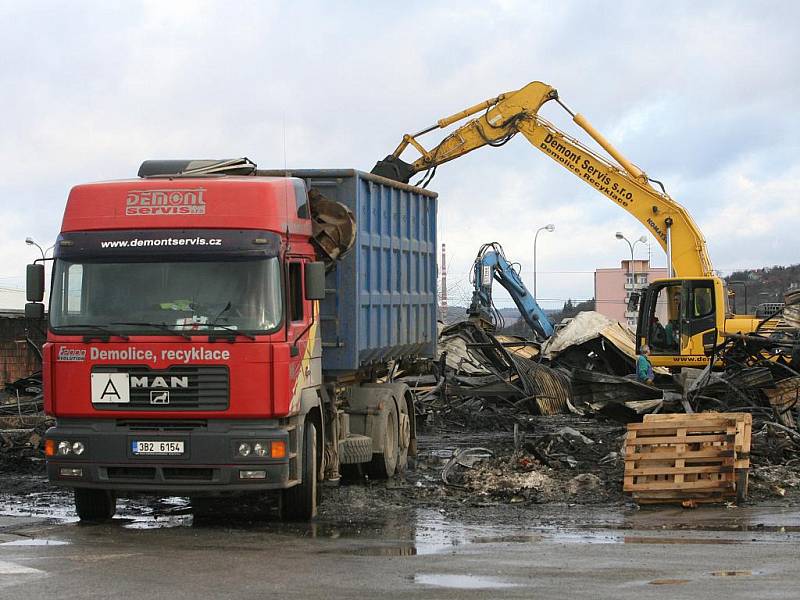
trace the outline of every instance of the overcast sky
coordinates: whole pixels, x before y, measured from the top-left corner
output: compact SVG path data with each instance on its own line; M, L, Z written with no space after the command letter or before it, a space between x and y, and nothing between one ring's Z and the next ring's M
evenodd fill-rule
M142 159L250 156L261 167L353 167L365 170L394 149L402 135L487 98L539 79L553 85L571 108L584 114L632 160L666 185L669 193L689 210L705 234L714 266L720 270L800 262L800 78L798 74L800 2L534 2L530 1L430 2L46 2L32 3L4 0L0 1L0 113L3 123L0 151L0 286L21 286L25 263L38 255L23 243L28 234L48 247L57 235L69 187L81 182L134 176ZM451 304L468 301L468 270L481 242L499 241L532 288L532 240L535 229L552 222L557 230L538 237L538 292L544 308L559 307L566 298L591 298L594 268L617 266L630 250L613 236L619 229L632 239L646 233L636 220L518 137L502 148L484 148L440 168L430 187L440 194L440 240L447 243ZM559 107L551 102L541 114L584 140ZM653 244L653 264L665 265L663 252ZM436 131L422 140L433 146L442 136ZM640 244L637 258L648 254Z

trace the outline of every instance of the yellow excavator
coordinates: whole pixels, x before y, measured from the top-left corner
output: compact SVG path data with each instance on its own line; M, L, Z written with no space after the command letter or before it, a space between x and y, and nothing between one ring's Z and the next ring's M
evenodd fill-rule
M760 320L751 315L732 315L728 308L728 294L722 279L714 275L703 235L687 211L667 194L663 185L627 159L581 115L573 112L560 100L557 90L543 82L533 82L518 90L502 94L442 119L417 133L405 135L394 152L375 165L371 173L406 183L417 173L424 173L421 183L424 187L432 178L438 165L455 159L483 146L501 146L519 132L535 147L630 213L648 229L666 251L670 278L653 281L639 296L631 294L630 311L639 310L636 338L638 351L645 344L650 346L652 363L657 366L676 368L706 366L715 347L723 343L727 334L746 334L757 330ZM616 163L600 155L558 129L538 114L541 107L551 100L562 106L572 118ZM436 129L445 128L479 113L483 113L458 127L430 151L419 142L419 137ZM399 156L411 145L422 155L412 163L403 161Z

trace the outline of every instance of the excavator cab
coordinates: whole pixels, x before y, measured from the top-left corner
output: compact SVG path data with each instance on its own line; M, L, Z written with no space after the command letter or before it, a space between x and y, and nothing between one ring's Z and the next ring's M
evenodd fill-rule
M673 367L690 366L698 367L707 364L724 328L725 291L721 281L715 277L675 278L655 281L643 291L640 302L637 329L637 353L645 343L650 347L652 365Z

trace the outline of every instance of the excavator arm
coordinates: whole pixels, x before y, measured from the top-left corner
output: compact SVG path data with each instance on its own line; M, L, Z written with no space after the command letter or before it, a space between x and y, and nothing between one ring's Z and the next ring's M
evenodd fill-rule
M544 340L553 335L555 329L549 319L524 284L518 272L506 258L500 244L494 242L481 246L473 266L473 294L471 304L467 311L470 317L496 325L501 319L494 308L492 297L492 284L494 279L506 289L526 322L537 336Z
M573 113L561 102L555 89L541 82L532 82L519 90L502 94L443 119L415 134L406 135L393 153L377 163L372 173L407 183L414 174L427 171L429 181L438 165L455 159L483 146L501 146L519 132L538 149L631 214L650 231L666 252L673 275L679 277L705 277L714 275L703 235L687 211L663 190L656 190L645 173L628 160L581 115ZM616 164L593 151L539 116L538 110L549 100L554 100L567 110L574 121L613 158ZM480 112L484 113L458 127L431 150L424 148L417 138L436 129L445 128ZM408 147L412 146L422 155L411 164L399 158Z

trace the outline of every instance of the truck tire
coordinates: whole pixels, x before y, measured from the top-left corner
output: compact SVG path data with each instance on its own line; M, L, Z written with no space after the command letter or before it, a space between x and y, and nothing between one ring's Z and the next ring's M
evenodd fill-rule
M112 491L106 490L82 488L76 488L74 491L74 501L77 514L81 521L101 521L109 519L116 513L116 496Z
M298 521L309 521L317 516L318 491L319 485L317 475L317 442L316 429L313 423L306 421L304 428L302 465L301 469L302 482L294 487L283 490L281 502L282 515L284 519Z
M340 466L361 463L365 463L370 461L372 457L372 441L369 437L355 434L351 434L348 438L339 442L339 456Z
M396 472L399 458L398 435L398 415L394 402L390 402L389 407L384 414L385 422L385 434L383 437L383 446L382 451L373 453L372 459L368 466L368 473L371 479L387 479L392 477Z
M401 474L405 472L408 466L408 459L411 442L411 425L410 420L415 416L411 414L409 405L405 397L400 397L398 400L400 408L400 412L398 416L398 458L396 470L396 474Z

